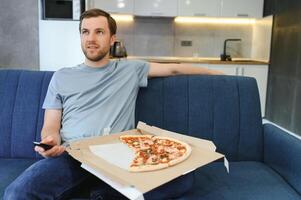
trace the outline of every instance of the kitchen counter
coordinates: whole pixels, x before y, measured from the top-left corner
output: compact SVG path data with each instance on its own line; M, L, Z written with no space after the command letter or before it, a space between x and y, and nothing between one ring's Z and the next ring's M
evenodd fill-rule
M268 61L260 60L255 60L248 58L233 58L232 61L220 61L220 58L214 57L159 57L135 56L128 56L127 59L145 60L150 62L165 63L197 63L202 64L200 63L209 64L237 64L256 65L268 65L269 63Z

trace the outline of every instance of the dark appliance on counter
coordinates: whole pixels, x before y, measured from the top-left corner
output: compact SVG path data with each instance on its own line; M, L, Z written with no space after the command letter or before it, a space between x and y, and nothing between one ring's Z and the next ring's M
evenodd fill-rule
M42 0L42 15L44 20L78 20L80 19L80 15L85 11L85 0Z
M235 38L233 39L229 38L231 39L226 39L224 42L223 55L222 53L220 57L221 61L230 61L232 60L231 55L227 55L226 50L227 46L227 42L232 41L241 41L241 39L237 39Z
M123 42L119 41L115 41L113 45L111 46L110 53L110 57L113 58L120 58L127 57L127 54L125 46Z

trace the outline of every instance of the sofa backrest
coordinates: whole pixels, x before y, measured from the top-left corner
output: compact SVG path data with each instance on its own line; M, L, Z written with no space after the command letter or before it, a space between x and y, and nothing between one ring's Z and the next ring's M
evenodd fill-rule
M251 160L262 161L263 157L263 140L262 125L259 96L256 80L254 78L234 76L203 76L180 76L150 79L149 84L147 88L141 88L138 96L136 110L136 121L142 121L148 124L172 131L206 139L212 140L217 147L217 151L225 154L229 161L234 161Z
M158 78L150 79L147 88L141 88L138 96L136 110L136 121L142 121L148 124L169 130L211 140L216 144L218 151L226 155L228 159L232 161L245 160L262 160L262 145L263 141L259 97L256 82L254 78L227 76L175 76L177 77ZM41 108L53 72L30 71L20 70L0 70L0 157L6 157L35 158L39 157L33 150L32 141L40 140L40 131L42 127L44 112Z
M0 157L11 158L34 158L39 157L33 150L33 141L40 141L40 131L42 127L44 113L41 107L48 88L49 82L52 76L53 72L44 72L16 70L0 70Z

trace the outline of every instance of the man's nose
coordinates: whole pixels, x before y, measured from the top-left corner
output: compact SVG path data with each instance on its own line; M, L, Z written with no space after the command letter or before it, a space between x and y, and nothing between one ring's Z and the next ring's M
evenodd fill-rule
M96 34L94 33L90 33L88 36L88 40L91 41L95 41L96 38Z

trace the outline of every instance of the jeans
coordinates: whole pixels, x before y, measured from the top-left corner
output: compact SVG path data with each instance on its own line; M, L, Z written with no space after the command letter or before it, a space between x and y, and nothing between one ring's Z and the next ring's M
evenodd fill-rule
M61 154L63 155L53 158L49 158L38 161L28 168L13 182L6 188L4 195L4 200L28 200L41 199L45 200L56 199L68 199L72 193L75 193L81 183L85 182L94 183L89 185L90 199L126 199L125 197L105 183L91 174L87 171L80 167L81 163L74 159L66 153ZM189 190L193 183L193 173L188 174L180 177L151 191L144 194L145 199L167 199L180 196L185 192Z

